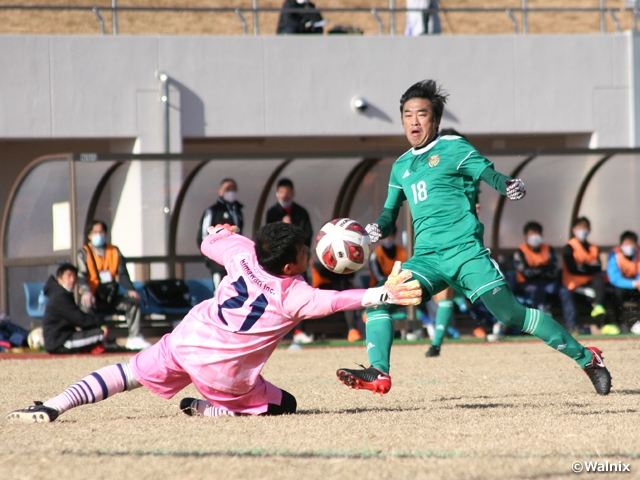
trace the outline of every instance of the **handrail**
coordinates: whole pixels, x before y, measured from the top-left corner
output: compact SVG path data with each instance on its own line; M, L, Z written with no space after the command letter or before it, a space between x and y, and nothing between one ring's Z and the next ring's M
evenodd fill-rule
M104 21L97 7L93 7L92 11L93 11L97 18L100 24L101 34L101 35L105 35L105 26Z
M528 33L528 13L599 13L601 21L601 32L605 34L606 28L605 18L608 12L616 26L616 31L620 32L620 26L616 14L630 12L633 16L633 29L637 32L637 21L640 17L640 11L638 7L629 8L621 7L608 9L602 1L599 7L528 7L526 0L521 7L498 7L472 8L462 7L418 9L414 8L396 8L391 0L388 8L381 7L371 8L360 7L340 8L325 8L305 9L305 13L371 13L378 23L380 34L384 34L383 23L380 14L390 14L390 28L395 24L395 13L421 12L434 14L463 13L506 13L512 22L516 24L514 13L522 14L523 27L521 33ZM112 12L113 36L118 34L117 12L218 13L233 13L237 16L243 27L243 35L247 32L244 14L252 14L254 35L259 35L258 18L259 13L297 13L301 9L287 9L272 7L257 7L258 1L252 0L253 6L249 8L221 7L162 7L140 6L117 6L116 0L112 0L112 7L101 6L99 10ZM101 32L104 24L97 7L68 5L0 5L0 10L53 11L82 11L93 12L101 24Z

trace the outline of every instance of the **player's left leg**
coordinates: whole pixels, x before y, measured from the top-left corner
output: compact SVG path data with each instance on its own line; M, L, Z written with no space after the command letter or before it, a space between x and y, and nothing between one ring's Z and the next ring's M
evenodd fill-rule
M180 408L182 412L189 416L205 416L209 417L230 416L241 416L246 414L233 412L224 408L216 407L205 400L186 397L182 399L180 403ZM266 416L270 416L290 414L294 414L297 409L297 402L294 396L285 390L281 390L282 396L280 403L268 403L267 411L258 415Z
M603 362L600 350L594 347L584 347L575 340L568 331L547 314L539 310L524 307L517 300L511 291L505 285L485 292L480 297L493 315L504 324L510 327L515 328L536 336L541 339L548 345L575 360L590 378L598 394L605 395L609 393L611 386L611 377Z
M72 408L91 403L96 403L118 393L140 387L141 385L133 376L129 363L124 363L104 367L92 373L68 388L59 395L45 402L35 402L34 406L12 412L7 416L7 420L14 422L31 423L46 423L54 421L58 416Z

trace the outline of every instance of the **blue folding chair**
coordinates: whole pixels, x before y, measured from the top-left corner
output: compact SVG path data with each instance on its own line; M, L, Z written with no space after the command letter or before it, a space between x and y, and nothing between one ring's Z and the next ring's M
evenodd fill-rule
M44 282L35 282L33 283L25 283L23 284L26 300L26 313L33 318L41 319L44 315L46 304L49 298L45 296L43 292Z
M191 297L191 305L194 306L202 301L207 300L213 298L213 282L212 278L205 278L203 279L194 279L186 280L185 282L188 286Z

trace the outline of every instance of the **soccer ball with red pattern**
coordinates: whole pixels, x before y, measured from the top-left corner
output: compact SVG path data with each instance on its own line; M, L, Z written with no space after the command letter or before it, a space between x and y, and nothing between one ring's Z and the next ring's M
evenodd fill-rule
M363 226L354 220L347 218L339 218L326 223L319 232L316 238L316 253L323 266L334 273L343 274L352 273L363 267L369 258L370 252L370 238Z

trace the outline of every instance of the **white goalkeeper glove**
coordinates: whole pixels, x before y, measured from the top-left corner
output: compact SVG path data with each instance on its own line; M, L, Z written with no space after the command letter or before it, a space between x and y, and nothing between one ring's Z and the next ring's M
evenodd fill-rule
M506 195L510 200L515 201L519 200L525 197L526 193L525 187L523 181L520 179L515 179L511 180L506 180L506 184L507 186L506 191Z
M362 306L365 307L384 304L409 305L417 305L421 303L421 298L422 290L418 280L407 281L413 276L409 270L401 270L401 261L396 261L391 273L383 286L369 289L366 292L362 300Z
M379 241L382 235L382 231L379 225L375 223L371 223L366 225L365 229L368 234L370 238L371 243L375 243Z

